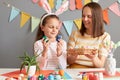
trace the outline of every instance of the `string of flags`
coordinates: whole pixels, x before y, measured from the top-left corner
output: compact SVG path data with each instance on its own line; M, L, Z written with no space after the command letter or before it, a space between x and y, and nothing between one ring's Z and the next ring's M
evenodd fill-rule
M35 17L26 12L22 11L15 7L9 4L4 3L7 7L11 7L11 11L9 19L9 22L12 22L16 17L16 16L20 15L20 27L24 27L24 25L28 22L26 21L31 20L31 32L32 32L38 27L40 20L40 18ZM112 12L118 16L120 16L120 12L119 8L120 0L116 1L108 7L103 10L103 16L105 24L110 24L109 15L108 10L112 11ZM79 30L81 28L80 24L81 26L81 18L77 18L79 19L69 20L63 21L63 25L66 30L66 31L68 34L68 36L71 34L73 25L74 23ZM78 10L82 9L83 3L82 5L82 0L69 0L69 9L72 11L76 9L80 9ZM64 0L56 0L56 5L54 4L54 0L48 0L49 3L51 7L51 9L56 8L54 9L58 9L61 5L63 1ZM41 0L32 0L33 3L36 3L40 6L42 6ZM84 4L86 4L92 1L90 0L84 0ZM91 0L94 2L98 2L100 0Z

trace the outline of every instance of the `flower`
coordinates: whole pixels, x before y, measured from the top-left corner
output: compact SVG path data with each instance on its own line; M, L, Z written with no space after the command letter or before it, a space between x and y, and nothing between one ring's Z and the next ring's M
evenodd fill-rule
M116 43L115 43L112 41L109 42L111 43L107 43L105 44L109 45L109 51L107 51L113 54L115 50L119 47L120 47L120 41L119 41Z
M114 47L115 49L119 47L120 45L120 41L118 41L115 45L114 43Z

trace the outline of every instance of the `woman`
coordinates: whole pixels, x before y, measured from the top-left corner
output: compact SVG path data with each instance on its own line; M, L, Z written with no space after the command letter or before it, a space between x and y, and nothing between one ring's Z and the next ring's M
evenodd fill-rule
M110 42L110 35L106 32L104 30L104 26L103 26L104 24L103 19L102 10L101 6L98 3L92 2L87 4L83 7L82 12L82 23L81 28L78 32L78 30L72 32L72 33L69 38L68 45L68 50L67 61L69 65L68 68L100 68L104 67L104 64L107 56L108 54L109 48L110 47L106 44ZM76 50L80 51L77 53L76 54L75 50ZM75 51L72 53L73 49Z

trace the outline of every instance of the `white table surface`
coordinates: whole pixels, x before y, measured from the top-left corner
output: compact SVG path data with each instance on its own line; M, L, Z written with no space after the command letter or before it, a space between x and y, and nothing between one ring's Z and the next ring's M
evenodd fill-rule
M93 71L98 71L105 70L103 68L99 69L101 68L93 68L95 69L92 68L88 69L66 69L65 72L67 72L73 79L74 80L82 80L77 78L79 77L77 76L79 73L80 72ZM2 74L14 71L19 70L19 68L0 68L0 74ZM110 77L112 78L107 78L102 80L120 80L120 77L115 77L117 78L114 77ZM1 79L0 77L0 80L5 80L3 78ZM119 67L117 70L119 70L120 71ZM3 77L2 75L1 77Z

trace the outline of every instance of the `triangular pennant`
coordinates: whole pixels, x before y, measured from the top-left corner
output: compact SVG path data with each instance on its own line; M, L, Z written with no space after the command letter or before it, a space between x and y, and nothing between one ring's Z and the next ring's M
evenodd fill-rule
M38 4L41 8L42 6L42 1L40 0L38 2Z
M99 0L92 0L93 2L97 2L98 4Z
M33 3L37 3L39 1L37 0L32 0Z
M54 7L54 0L48 0L48 2L52 10Z
M81 28L82 19L81 18L79 19L75 19L74 22L78 29L82 29Z
M76 9L82 9L82 0L76 0Z
M91 0L84 0L84 5L91 2Z
M12 6L11 12L9 20L10 23L20 12L20 10Z
M108 8L117 15L120 16L120 14L119 7L117 2L114 3Z
M69 5L70 3L69 8L71 10L75 10L75 0L69 0Z
M103 18L106 24L110 24L108 13L108 9L104 9L106 10L103 10Z
M57 10L61 5L62 4L62 0L57 0L56 3L55 9Z
M40 23L40 19L35 17L32 17L31 20L31 32L33 32L39 24Z
M24 12L21 12L21 16L20 27L24 27L22 26L30 19L30 15Z
M73 21L63 21L64 26L69 36L71 34L73 25Z

